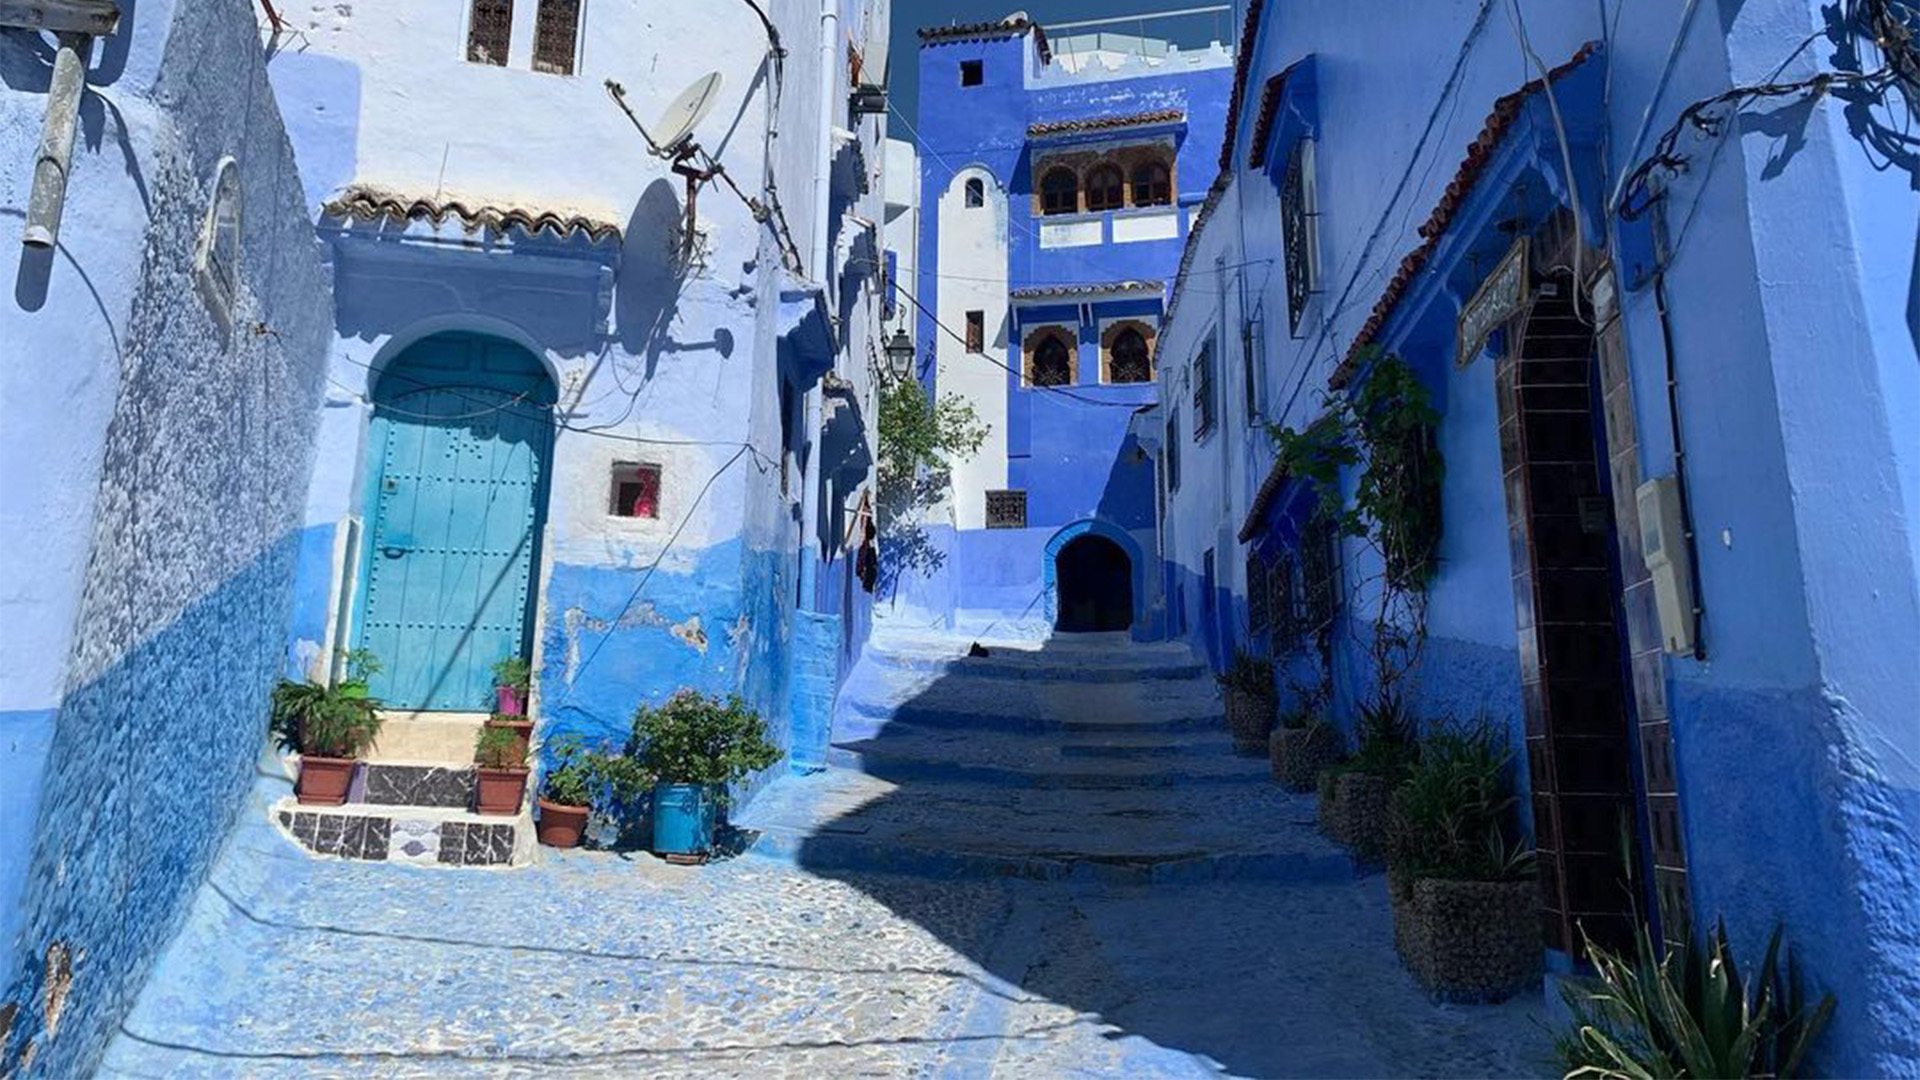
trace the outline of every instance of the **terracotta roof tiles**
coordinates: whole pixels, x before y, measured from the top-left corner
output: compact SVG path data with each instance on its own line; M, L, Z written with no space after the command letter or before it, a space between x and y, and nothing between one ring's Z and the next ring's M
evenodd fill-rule
M354 186L322 206L324 216L369 221L382 218L396 222L429 221L437 226L456 218L469 233L487 229L502 232L515 227L531 235L546 232L562 237L584 235L596 242L621 239L622 230L617 224L588 217L489 204L471 204L454 199L410 198L370 187Z
M1131 127L1183 122L1186 115L1182 109L1164 109L1138 113L1113 115L1073 120L1040 122L1029 125L1027 133L1029 138L1075 132L1108 130Z

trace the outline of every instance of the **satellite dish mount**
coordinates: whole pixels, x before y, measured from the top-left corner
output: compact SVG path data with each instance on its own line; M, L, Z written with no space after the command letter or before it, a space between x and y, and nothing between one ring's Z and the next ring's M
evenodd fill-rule
M720 72L711 72L698 79L671 102L651 129L642 123L626 99L625 87L609 78L605 84L609 93L644 139L652 155L670 162L672 171L684 177L686 182L685 221L682 233L681 257L683 262L691 258L697 236L696 206L700 185L719 178L750 207L757 220L766 221L767 213L759 203L741 192L724 170L694 139L694 129L708 114L716 103L723 80Z

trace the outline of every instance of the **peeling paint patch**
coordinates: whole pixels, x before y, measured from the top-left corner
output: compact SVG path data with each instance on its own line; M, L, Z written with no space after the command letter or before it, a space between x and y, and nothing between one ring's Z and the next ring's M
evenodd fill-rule
M708 647L708 639L698 615L694 615L684 622L673 625L670 629L675 636L694 648L704 656Z
M48 947L43 984L44 999L43 1014L43 1027L46 1037L51 1038L56 1035L71 990L73 974L72 958L67 945L62 942L56 942Z

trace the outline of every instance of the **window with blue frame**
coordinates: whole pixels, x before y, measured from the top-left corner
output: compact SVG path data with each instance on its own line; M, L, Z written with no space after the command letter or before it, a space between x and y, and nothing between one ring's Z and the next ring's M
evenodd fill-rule
M1166 477L1166 490L1171 493L1177 491L1180 485L1180 445L1178 411L1170 413L1166 426L1164 458L1164 469Z
M1299 336L1310 297L1317 291L1318 243L1317 233L1318 217L1317 195L1314 179L1314 143L1303 137L1293 143L1281 189L1282 231L1288 294L1288 312L1290 333Z

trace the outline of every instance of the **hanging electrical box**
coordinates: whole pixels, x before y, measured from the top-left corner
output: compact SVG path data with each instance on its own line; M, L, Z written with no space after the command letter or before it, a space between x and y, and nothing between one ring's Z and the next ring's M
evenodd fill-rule
M1644 562L1652 579L1660 631L1665 651L1672 654L1694 653L1695 603L1692 586L1691 549L1686 536L1678 480L1672 476L1650 479L1636 490Z

